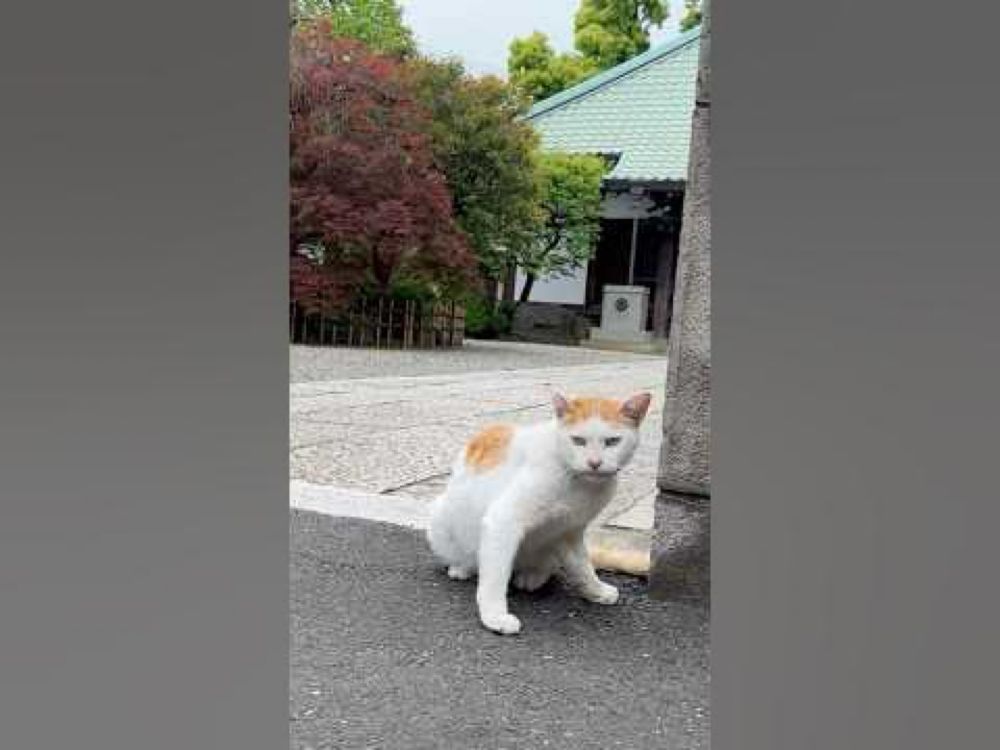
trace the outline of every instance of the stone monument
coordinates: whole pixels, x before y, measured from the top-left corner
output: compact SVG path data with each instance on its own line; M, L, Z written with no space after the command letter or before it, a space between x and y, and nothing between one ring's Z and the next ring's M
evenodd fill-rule
M600 327L590 329L590 339L598 342L621 343L649 343L652 339L652 332L646 329L649 305L649 289L643 286L617 285L605 285L603 289L601 320Z

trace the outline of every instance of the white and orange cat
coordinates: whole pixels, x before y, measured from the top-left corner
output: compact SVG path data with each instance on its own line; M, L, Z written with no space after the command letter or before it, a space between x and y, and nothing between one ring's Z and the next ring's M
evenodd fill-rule
M613 497L618 473L629 463L639 442L638 429L649 408L651 397L647 392L621 401L599 398L553 398L555 418L542 423L521 426L501 425L489 427L473 437L460 453L445 493L434 502L427 536L433 551L447 567L450 578L466 579L478 573L477 602L482 625L500 634L516 634L522 628L519 619L507 610L507 588L510 581L518 588L533 592L557 573L586 600L610 605L617 603L619 590L597 578L584 541L584 531Z

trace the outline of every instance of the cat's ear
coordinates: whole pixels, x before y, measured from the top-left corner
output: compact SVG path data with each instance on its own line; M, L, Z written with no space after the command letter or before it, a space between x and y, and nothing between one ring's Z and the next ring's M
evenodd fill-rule
M565 397L559 393L555 393L552 398L552 404L557 418L561 420L565 415L569 409L569 403Z
M638 424L644 419L646 415L651 402L652 397L650 393L641 393L632 396L625 401L622 405L620 411L623 417Z

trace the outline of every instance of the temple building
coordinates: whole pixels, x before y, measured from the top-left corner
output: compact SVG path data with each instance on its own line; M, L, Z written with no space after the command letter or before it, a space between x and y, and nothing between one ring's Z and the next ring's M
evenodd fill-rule
M531 291L530 301L560 305L584 314L592 322L591 337L641 341L665 338L668 332L688 158L699 51L699 29L694 29L536 104L525 117L539 133L543 150L602 155L612 164L602 182L601 234L594 258L570 277L538 278ZM519 272L515 292L519 294L525 278Z

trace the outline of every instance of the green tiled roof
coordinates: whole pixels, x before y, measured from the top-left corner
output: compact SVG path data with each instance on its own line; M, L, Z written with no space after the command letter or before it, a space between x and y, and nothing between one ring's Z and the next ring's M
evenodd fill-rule
M606 179L633 181L686 180L699 51L699 32L696 28L556 95L535 104L526 116L539 133L543 149L560 152L614 154L620 157Z

